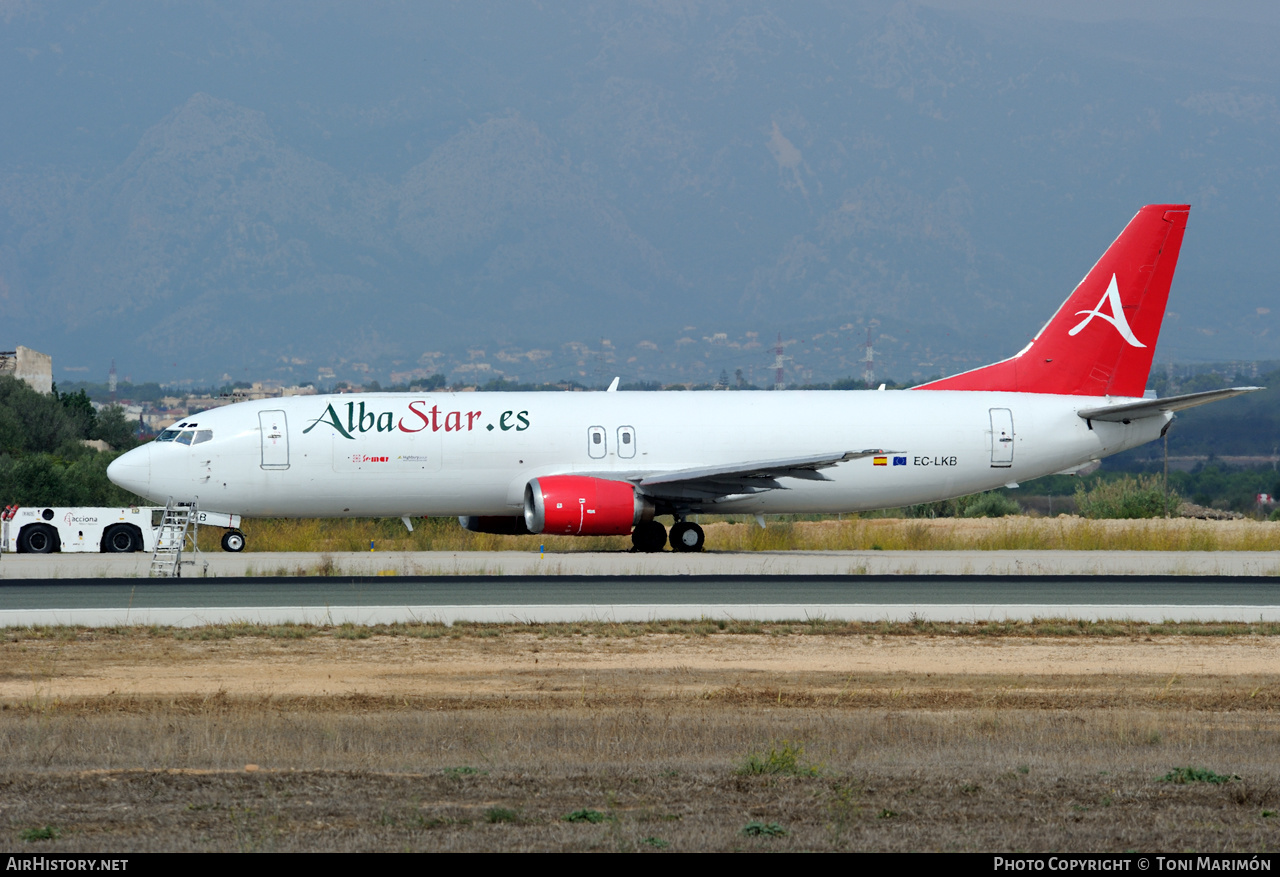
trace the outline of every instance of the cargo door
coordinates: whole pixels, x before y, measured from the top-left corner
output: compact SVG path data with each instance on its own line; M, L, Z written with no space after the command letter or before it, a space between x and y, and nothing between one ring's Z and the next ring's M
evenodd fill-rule
M1012 466L1014 454L1014 430L1011 409L995 408L990 410L991 434L991 468L1007 468Z
M286 416L284 410L268 410L259 413L261 436L261 468L269 470L289 469L289 448Z

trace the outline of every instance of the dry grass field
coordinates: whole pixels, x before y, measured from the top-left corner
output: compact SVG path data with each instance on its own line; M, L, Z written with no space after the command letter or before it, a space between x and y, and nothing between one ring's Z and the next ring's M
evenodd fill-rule
M749 517L703 519L707 551L932 550L1043 550L1280 551L1280 522L1244 520L1220 521L1190 519L1092 520L1075 516L1037 517L908 519L851 517L841 519L790 521L771 519L763 530ZM464 531L453 518L417 520L411 534L398 519L247 519L243 525L250 551L367 551L372 541L379 551L537 551L541 544L553 553L629 550L631 537L503 536ZM220 529L205 531L203 549L216 550Z
M0 646L0 828L11 851L263 850L669 850L1274 851L1280 844L1280 633L1276 627L1045 623L1027 625L748 625L684 624L345 628L54 629L6 631Z

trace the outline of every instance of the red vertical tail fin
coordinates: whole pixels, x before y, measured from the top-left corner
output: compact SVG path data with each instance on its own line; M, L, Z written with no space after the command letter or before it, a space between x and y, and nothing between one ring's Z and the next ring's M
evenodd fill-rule
M1189 205L1149 205L1140 210L1045 326L1022 351L1010 359L924 385L915 389L1011 391L1071 395L1140 397L1144 393L1189 212Z

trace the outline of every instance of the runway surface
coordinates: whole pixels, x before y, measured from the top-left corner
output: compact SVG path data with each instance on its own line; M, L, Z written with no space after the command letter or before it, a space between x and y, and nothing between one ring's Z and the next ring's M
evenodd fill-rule
M767 621L802 619L967 621L1041 618L1128 619L1139 621L1280 621L1280 579L1268 576L1057 576L819 575L815 576L709 575L539 575L527 576L235 577L173 580L65 579L44 582L7 580L0 584L0 626L153 624L186 626L243 621L256 623L369 624L413 621L558 622L587 620L644 621L663 619L731 618Z
M186 576L286 576L318 573L322 567L332 574L351 576L427 576L450 575L505 576L573 575L596 576L726 575L749 577L759 575L972 575L1049 576L1072 575L1124 576L1139 575L1188 576L1280 576L1280 552L1252 551L1197 551L1193 552L1052 550L1038 551L802 551L674 553L640 554L623 551L547 553L529 552L353 552L346 553L286 552L203 553L194 557L194 564L185 568ZM0 555L0 581L70 578L146 578L151 555L143 554L94 554Z

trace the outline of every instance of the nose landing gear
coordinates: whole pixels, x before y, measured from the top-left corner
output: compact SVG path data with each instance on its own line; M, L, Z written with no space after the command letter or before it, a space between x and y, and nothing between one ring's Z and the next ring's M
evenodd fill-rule
M245 536L240 530L232 529L225 532L221 539L221 547L223 551L230 552L239 552L243 550L245 546Z

